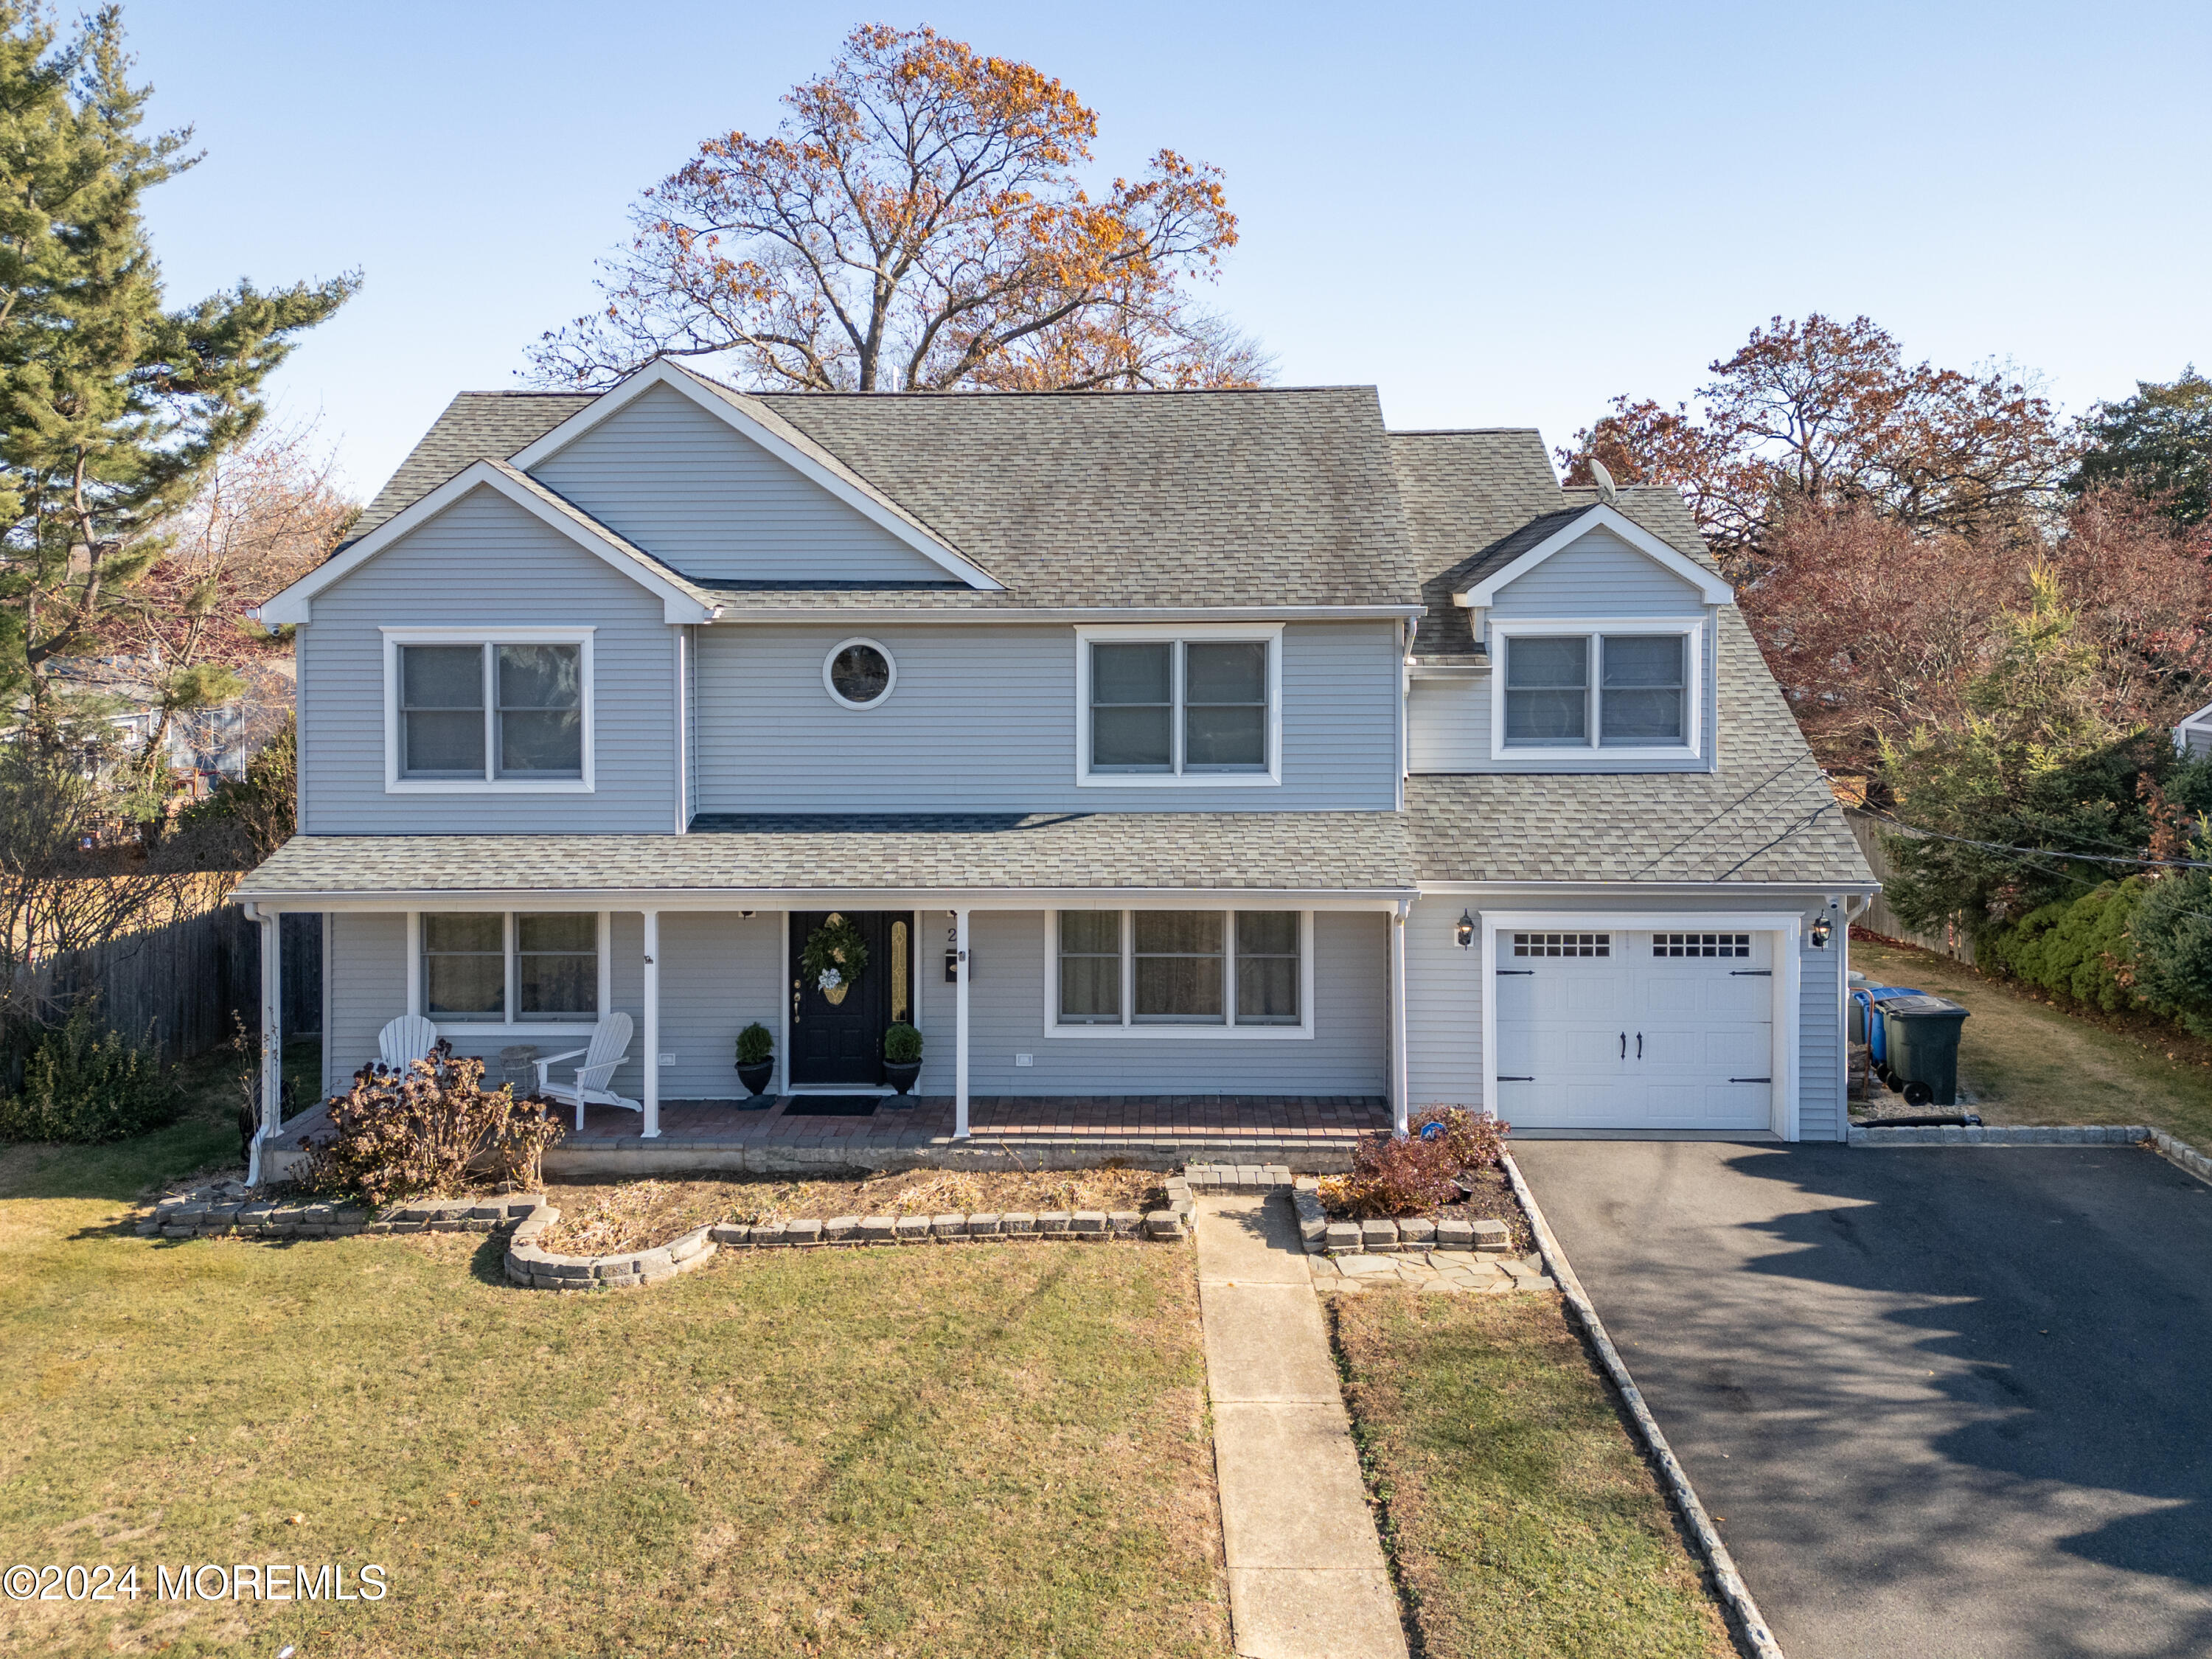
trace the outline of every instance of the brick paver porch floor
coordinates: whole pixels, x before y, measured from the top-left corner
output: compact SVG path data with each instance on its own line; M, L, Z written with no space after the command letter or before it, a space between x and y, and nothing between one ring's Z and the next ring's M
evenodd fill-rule
M954 1103L950 1097L915 1097L903 1108L881 1103L870 1116L793 1115L789 1109L804 1101L789 1096L750 1110L732 1101L672 1101L662 1104L659 1137L645 1140L640 1115L617 1109L590 1106L580 1133L571 1114L562 1114L568 1132L549 1156L549 1169L587 1155L595 1167L632 1152L665 1170L695 1153L704 1166L727 1167L730 1154L741 1155L744 1167L780 1168L791 1162L873 1168L884 1162L932 1163L939 1155L1040 1153L1059 1167L1118 1157L1155 1168L1189 1160L1289 1164L1304 1170L1346 1168L1352 1145L1360 1135L1389 1128L1389 1108L1382 1097L1328 1097L1161 1096L1085 1097L973 1097L969 1142L952 1139ZM289 1152L322 1126L322 1108L286 1123L273 1149Z

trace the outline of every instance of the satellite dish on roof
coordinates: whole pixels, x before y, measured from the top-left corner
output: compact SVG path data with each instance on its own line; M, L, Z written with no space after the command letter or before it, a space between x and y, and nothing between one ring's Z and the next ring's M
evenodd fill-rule
M1603 463L1594 456L1589 456L1586 461L1595 483L1599 501L1607 504L1612 504L1617 500L1617 487L1611 474Z

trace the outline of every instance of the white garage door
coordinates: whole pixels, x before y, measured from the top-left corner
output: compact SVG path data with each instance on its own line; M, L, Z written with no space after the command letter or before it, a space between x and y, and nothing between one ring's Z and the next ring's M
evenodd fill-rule
M1770 1127L1772 1098L1772 935L1768 933L1513 932L1500 933L1496 955L1498 1115L1517 1127L1763 1129Z

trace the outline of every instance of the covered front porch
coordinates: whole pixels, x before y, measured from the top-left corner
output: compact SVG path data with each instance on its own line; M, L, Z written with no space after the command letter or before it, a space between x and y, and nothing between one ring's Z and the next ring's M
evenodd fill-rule
M781 1168L973 1158L1162 1164L1216 1157L1339 1168L1357 1136L1407 1118L1402 831L1389 813L1129 815L743 823L678 837L300 838L258 872L241 894L266 928L295 909L325 915L325 1093L339 1092L394 1018L432 1022L459 1053L483 1057L492 1082L529 1079L527 1060L580 1050L597 1026L629 1018L632 1034L601 1105L595 1096L548 1168ZM824 923L854 924L872 946L847 995L828 994L805 952ZM911 1109L893 1104L883 1039L894 1023L918 1030L924 1048ZM739 1033L758 1024L775 1039L767 1097L744 1103L731 1053ZM313 1122L267 1126L279 1163ZM865 872L907 876L900 887L830 884ZM271 1022L281 999L273 951L264 1000Z

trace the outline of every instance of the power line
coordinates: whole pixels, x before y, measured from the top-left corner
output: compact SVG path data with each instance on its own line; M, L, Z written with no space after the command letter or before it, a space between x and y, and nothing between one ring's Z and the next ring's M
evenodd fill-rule
M2162 868L2212 869L2212 861L2183 859L2154 859L2072 852L2050 848L2036 848L1986 842L1910 825L1891 816L1867 813L1876 821L1913 834L1983 849L2033 857Z

